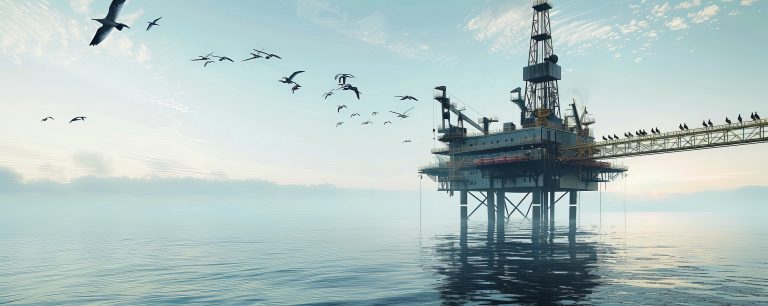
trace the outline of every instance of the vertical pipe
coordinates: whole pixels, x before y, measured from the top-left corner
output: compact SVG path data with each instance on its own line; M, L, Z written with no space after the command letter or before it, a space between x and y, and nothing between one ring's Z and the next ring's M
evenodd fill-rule
M532 237L535 241L540 233L541 215L541 207L542 209L541 203L542 193L541 189L535 189L532 193L532 200L531 204L532 208L532 232L533 236Z
M578 192L574 190L569 192L569 199L570 197L569 206L569 228L571 232L575 232L576 230L577 207Z
M487 193L487 197L486 201L487 207L487 212L488 236L492 236L494 231L495 225L496 202L495 201L495 192L488 189Z
M542 222L545 226L550 223L549 222L549 218L548 209L550 208L549 201L549 193L546 189L542 192L541 199L541 204L542 202L541 208Z
M506 202L505 193L502 188L502 190L498 191L497 196L496 220L497 232L497 237L499 241L504 241L504 230L506 215Z
M555 206L556 202L555 198L556 194L553 190L550 194L550 198L549 213L550 228L554 229L555 219Z
M460 228L460 245L467 245L467 234L468 218L467 205L468 201L467 197L468 193L467 190L460 190L460 223L461 221Z

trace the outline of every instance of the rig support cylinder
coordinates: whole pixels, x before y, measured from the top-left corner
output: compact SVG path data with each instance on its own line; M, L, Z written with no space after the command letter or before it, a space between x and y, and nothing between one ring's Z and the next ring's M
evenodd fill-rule
M468 213L467 209L468 199L467 200L468 190L461 190L460 193L460 245L467 245L468 217Z
M487 215L488 233L491 234L493 233L495 226L495 217L496 209L495 192L488 189L486 203L487 207Z
M575 231L576 227L577 211L577 204L578 192L576 191L570 191L569 194L570 201L569 202L569 227L571 231Z
M499 240L503 240L504 234L504 229L506 213L506 199L504 191L498 191L497 195L496 216L497 235Z

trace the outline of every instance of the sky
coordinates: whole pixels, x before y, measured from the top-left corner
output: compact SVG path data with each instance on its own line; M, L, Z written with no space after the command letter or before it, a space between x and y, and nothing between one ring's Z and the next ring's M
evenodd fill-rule
M0 166L20 175L23 181L69 182L83 177L192 178L211 180L264 180L279 184L334 185L347 188L414 190L418 188L417 168L433 161L429 150L441 144L433 140L436 106L431 97L433 87L445 84L455 101L467 106L469 117L498 116L503 121L519 121L518 108L509 102L509 91L522 85L522 66L526 63L531 14L530 1L236 1L128 0L118 20L132 28L113 32L98 47L87 46L100 24L89 19L105 16L109 0L29 1L0 0ZM596 1L555 0L552 21L555 51L564 70L560 87L562 105L574 98L597 118L595 135L654 127L673 131L682 121L694 125L704 119L719 122L765 108L761 91L768 63L762 56L766 46L765 0ZM627 184L629 192L652 196L766 185L768 144L758 145L617 160L630 168ZM351 73L357 77L350 81L363 92L358 102L350 92L338 92L325 100L321 94L335 87L334 74ZM205 67L189 59L212 52L234 58L235 63L221 62ZM241 62L254 47L279 54L284 59ZM307 70L297 78L303 87L294 94L277 80L297 70ZM413 117L401 121L388 112L413 108ZM146 22L162 16L157 28L145 32ZM400 101L393 96L409 94L421 101ZM608 191L624 191L624 183L608 184ZM67 124L75 116L89 117L85 123ZM361 127L360 122L371 119L375 125ZM40 123L46 115L57 118L52 122ZM337 114L336 107L343 104L350 108ZM361 118L348 118L355 111Z

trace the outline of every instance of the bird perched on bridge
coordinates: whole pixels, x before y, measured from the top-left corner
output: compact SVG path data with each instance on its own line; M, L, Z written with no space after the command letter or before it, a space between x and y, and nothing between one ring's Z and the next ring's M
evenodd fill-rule
M360 116L360 114L358 113L354 113L350 115L350 118L352 118L356 116Z
M334 78L334 80L337 80L339 85L341 86L346 85L347 78L355 78L352 74L342 73L341 74L337 74Z
M99 19L91 19L103 24L97 31L95 35L90 43L91 46L95 46L102 42L109 34L113 28L117 28L119 32L124 28L131 28L124 24L116 22L116 19L126 0L112 0L109 9L108 13L105 18Z
M733 122L727 117L726 116L725 122L729 125Z
M628 136L628 134L626 132L623 134L625 138L629 138L631 136Z
M77 116L79 117L76 117L70 120L69 123L72 123L78 121L82 121L84 122L86 118L87 117L81 116Z
M686 131L689 130L689 126L688 128L687 123L684 123L683 126Z
M706 122L707 121L702 121L702 123L703 127L707 128L708 126Z
M400 98L401 101L407 100L411 100L418 101L418 99L412 96L406 95L402 96L395 96L396 98Z
M607 136L609 140L614 140L614 138L610 135Z
M680 130L683 131L685 130L682 124L680 124L679 127Z
M284 78L278 81L287 84L295 84L295 82L293 80L298 74L303 73L306 71L297 71L293 73L288 77L282 77Z
M337 113L339 113L341 109L347 108L347 106L345 105L341 105L337 106Z
M340 89L345 90L349 90L354 92L358 100L360 99L360 95L361 93L358 89L358 88L353 86L350 84L346 84Z
M48 117L41 119L41 122L45 122L49 120L56 120L52 117L48 116Z
M151 22L147 22L148 24L146 31L148 31L154 26L159 26L159 24L157 22L163 17L160 17Z
M708 119L707 125L710 127L713 127L713 122L712 124L711 119Z
M761 118L756 111L754 114L756 120L761 120Z
M344 122L337 122L336 127L338 127L344 124Z
M614 135L614 139L619 139L619 135L618 137L615 133Z
M604 137L603 135L602 139L605 141L607 141L608 140L605 135Z
M743 123L743 119L741 115L739 113L737 120L740 122L738 123Z
M231 58L224 56L212 56L219 59L218 60L219 62L227 60L227 61L234 62Z

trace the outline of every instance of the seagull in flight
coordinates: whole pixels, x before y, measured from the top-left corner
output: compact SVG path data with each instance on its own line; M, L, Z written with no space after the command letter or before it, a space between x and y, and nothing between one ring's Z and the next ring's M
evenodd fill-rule
M409 138L408 140L404 140L403 143L412 143L412 142Z
M79 117L76 117L70 120L69 123L70 123L78 121L82 121L84 122L86 118L87 117L81 116L77 116Z
M330 91L323 94L324 99L326 99L330 96L333 95L333 90Z
M346 82L347 78L356 78L351 74L341 73L343 74L338 74L333 78L336 80L338 80L339 85L346 85Z
M295 84L295 81L294 83L293 78L297 76L299 74L304 72L306 71L297 71L293 73L288 77L282 77L284 78L278 81L287 84Z
M295 84L292 88L291 90L293 95L295 92L295 91L301 88L301 85L297 83L293 83Z
M251 55L251 57L246 59L242 60L242 62L251 60L260 58L264 57L260 54L256 53L250 53Z
M372 112L372 116L374 116L378 115L378 112Z
M339 113L341 109L347 108L347 106L345 105L341 105L337 106L337 113Z
M391 124L393 123L390 121L386 121L385 120L384 125Z
M119 23L116 20L118 15L123 5L125 4L126 0L112 0L109 9L108 13L106 17L101 19L91 19L103 24L97 31L95 35L90 43L91 46L95 46L102 42L109 34L113 28L117 28L119 32L124 28L131 28L125 24Z
M360 124L363 125L369 125L374 123L369 120L367 121L366 121Z
M204 67L207 67L208 64L215 63L215 61L211 60L209 60L204 63Z
M338 127L344 124L344 122L337 122L336 127Z
M358 113L355 113L351 114L350 118L352 118L356 116L360 116L360 114Z
M163 17L160 17L154 20L155 21L148 22L148 25L146 31L148 31L154 26L159 26L159 24L157 22Z
M42 119L41 122L45 122L49 120L56 120L52 117L50 116L47 117Z
M226 60L231 62L235 62L230 58L225 56L212 56L219 59L217 60L220 62Z
M396 114L398 118L405 119L411 116L407 113L414 109L413 107L402 113L394 112L395 111L390 111L391 113Z
M400 98L401 101L407 100L411 100L418 101L418 99L412 96L406 95L404 96L395 96L396 98Z
M264 52L263 50L259 50L253 49L255 51L261 54L265 55L264 59L269 59L273 58L282 59L281 57L277 55L272 53Z
M211 60L211 56L213 55L213 52L207 55L203 56L198 56L198 58L197 59L193 59L190 61L207 61Z
M354 92L355 93L358 100L360 99L360 92L357 87L355 87L349 84L346 84L340 89L345 90L350 90Z

